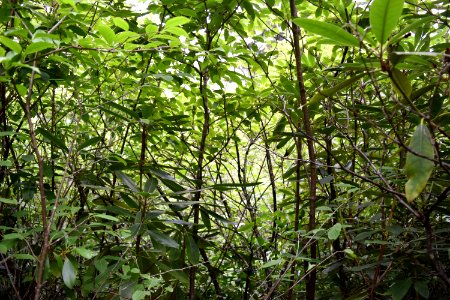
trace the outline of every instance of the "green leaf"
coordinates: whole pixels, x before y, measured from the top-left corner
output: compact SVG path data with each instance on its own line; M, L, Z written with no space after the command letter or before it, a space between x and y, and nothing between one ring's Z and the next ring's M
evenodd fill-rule
M168 27L163 30L163 32L167 32L171 33L176 36L183 36L187 37L189 36L187 32L183 29L179 27Z
M410 152L407 153L405 166L405 170L408 180L405 186L406 199L410 202L417 198L425 187L432 172L434 163L428 159L434 159L434 149L433 147L430 133L428 129L424 124L420 124L416 128L409 145L410 149L425 157L420 157Z
M1 131L0 133L0 137L14 135L18 133L14 131L13 131Z
M393 300L402 300L405 296L409 290L412 284L411 277L407 279L394 283L390 288L389 287L388 294L392 295Z
M148 232L152 239L161 244L168 247L177 249L179 248L179 244L173 239L167 235L161 233L156 231L150 230L148 230Z
M359 41L357 38L340 27L333 24L323 22L311 19L301 18L297 18L292 21L305 30L329 39L332 44L344 46L352 46L359 47Z
M83 247L78 247L74 249L74 251L83 257L87 259L90 259L94 257L98 254L98 252L87 249Z
M156 178L149 178L146 182L144 187L144 191L148 193L150 193L154 192L157 186L158 182Z
M197 244L194 240L190 235L187 235L186 238L186 246L187 254L189 261L190 262L195 265L196 264L198 264L199 260L200 253Z
M263 268L268 268L270 267L279 265L283 263L284 261L284 259L283 259L279 258L281 259L272 260L267 262L260 267L260 268L265 269Z
M132 179L129 176L118 170L116 170L115 173L118 178L133 192L138 192L139 190L139 189Z
M52 48L56 45L52 44L53 43L38 41L40 42L35 42L31 44L25 49L24 54L25 55L27 55L35 53L46 49Z
M20 53L22 50L22 48L20 44L9 38L4 36L0 36L0 43L17 53Z
M9 160L0 160L0 166L9 167L11 167L13 165L11 161Z
M322 100L326 98L331 97L336 95L336 93L345 88L350 86L361 78L367 74L363 73L362 73L345 80L338 83L333 87L319 91L312 97L310 99L308 104L309 108L313 108L317 107L321 100Z
M113 216L105 214L93 214L93 216L103 219L104 219L116 222L120 221L119 219Z
M427 282L423 281L419 281L414 283L414 287L415 289L423 298L428 299L429 297L430 292L428 286Z
M167 21L164 27L165 28L180 26L190 22L190 19L182 16L177 16L179 17L175 17L168 20Z
M126 194L122 192L120 194L122 199L123 199L128 206L135 209L139 209L140 207L138 203L134 201L131 197Z
M1 203L10 204L14 204L12 205L18 204L17 200L15 199L9 199L0 197L0 201Z
M408 100L411 99L412 87L410 82L407 76L402 72L396 68L392 68L390 71L390 78L395 91L400 96Z
M102 37L110 44L112 44L113 43L115 38L115 34L113 30L108 26L104 24L100 23L95 27L95 28Z
M401 15L403 10L404 0L374 0L370 8L369 17L370 24L373 32L378 41L382 44L384 44L396 26Z
M35 256L34 258L31 254L19 253L17 254L13 254L14 258L18 259L29 260L35 260Z
M132 295L132 300L142 300L146 298L146 296L152 295L151 294L151 292L149 291L140 290L136 290Z
M114 18L113 19L113 23L118 27L126 31L130 30L129 29L129 26L127 22L121 18L117 17L116 17Z
M42 128L39 128L35 131L40 134L45 138L49 140L49 141L53 143L58 147L66 152L68 152L68 148L66 146L64 141L58 137L46 130Z
M342 227L343 226L339 223L337 223L331 227L328 231L328 238L331 240L335 240L339 237Z
M68 258L66 258L62 269L62 275L64 283L67 287L71 289L74 287L76 279L76 269Z

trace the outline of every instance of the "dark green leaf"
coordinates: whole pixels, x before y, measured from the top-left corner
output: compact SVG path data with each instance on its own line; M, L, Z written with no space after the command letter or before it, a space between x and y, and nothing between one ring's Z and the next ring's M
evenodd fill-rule
M200 253L197 244L191 236L190 234L186 235L186 247L188 258L191 263L195 265L198 264L199 260Z
M68 148L66 146L64 141L58 137L46 130L42 128L39 128L35 131L40 134L45 138L58 147L66 152L68 152Z
M152 239L161 244L168 247L177 249L179 248L179 244L173 239L167 235L164 234L153 230L148 230L148 232Z
M412 282L411 278L409 278L404 280L398 281L391 286L388 291L389 294L392 295L393 300L402 300L406 295L410 288L412 284Z
M115 173L118 178L133 192L138 192L139 190L139 189L132 179L129 176L118 170L116 170Z

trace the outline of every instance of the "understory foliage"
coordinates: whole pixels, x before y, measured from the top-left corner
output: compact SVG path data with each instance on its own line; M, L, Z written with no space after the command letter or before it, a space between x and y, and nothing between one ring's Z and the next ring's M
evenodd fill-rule
M329 1L259 0L166 0L130 1L78 0L30 1L1 0L0 12L0 299L383 299L450 299L450 122L449 99L450 44L448 40L450 7L446 1L420 0Z

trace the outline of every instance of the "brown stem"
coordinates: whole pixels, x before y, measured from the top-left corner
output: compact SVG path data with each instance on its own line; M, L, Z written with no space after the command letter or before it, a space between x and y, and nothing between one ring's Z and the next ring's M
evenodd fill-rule
M39 257L38 264L37 278L36 283L34 299L39 300L43 281L43 276L47 254L49 246L49 237L50 227L47 223L47 205L44 187L44 166L43 159L38 148L35 129L31 114L31 100L33 93L33 86L36 73L35 70L37 66L36 60L33 65L34 69L32 71L29 83L28 91L24 107L25 109L25 113L29 127L32 148L38 162L39 186L41 208L42 212L41 213L43 233L43 243Z
M209 79L207 71L200 72L200 92L202 97L203 103L204 116L202 132L199 150L199 153L197 166L198 168L196 176L196 187L197 191L194 195L193 201L199 201L201 196L201 191L203 184L203 164L206 145L206 140L208 135L209 129L210 114L209 109L207 92L206 87L207 89L208 79ZM198 230L199 216L200 208L198 203L193 206L194 214L194 225L192 230L193 240L197 243L199 239L198 234ZM195 276L197 267L193 265L190 269L189 280L190 278L189 291L189 300L195 300Z
M304 84L302 65L301 60L300 37L300 28L294 23L292 23L292 28L295 60L296 64L296 69L297 81L300 93L300 99L303 116L303 126L307 137L312 137L312 131L309 110L307 105L306 92ZM310 231L314 229L316 224L316 199L317 177L317 171L315 163L316 157L314 146L314 142L311 138L307 138L307 145L309 162L309 217L308 230ZM306 299L315 299L316 281L316 270L312 269L307 278ZM312 241L310 248L310 256L313 261L317 256L317 245L316 241ZM295 0L290 0L291 18L297 18L297 9L295 4Z

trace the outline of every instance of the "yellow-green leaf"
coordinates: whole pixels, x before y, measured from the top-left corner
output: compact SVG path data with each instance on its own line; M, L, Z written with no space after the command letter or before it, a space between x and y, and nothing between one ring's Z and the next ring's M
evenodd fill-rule
M11 39L4 36L0 36L0 43L14 51L14 52L19 53L22 51L22 48L19 43L16 42Z
M110 44L112 44L113 43L115 38L115 34L113 30L108 26L100 23L100 24L97 25L96 28L99 34Z
M177 16L179 17L175 17L168 20L167 21L164 27L166 28L180 26L185 24L191 21L190 20L190 19L183 16Z
M406 100L410 100L411 99L412 87L410 82L407 76L399 70L395 68L391 68L393 69L390 72L390 78L394 89L398 95L406 99Z
M47 49L52 48L56 45L52 44L53 43L38 41L40 42L35 42L31 44L25 49L24 54L25 55L27 55L41 51Z
M113 18L113 21L115 25L116 26L126 31L130 30L129 29L129 26L127 22L121 18L117 17Z
M407 153L405 168L405 170L408 180L405 186L406 199L410 202L417 198L425 187L432 172L434 164L430 159L433 159L434 155L434 151L429 130L424 124L420 124L416 128L409 145L410 149L425 157L418 156L410 152Z

